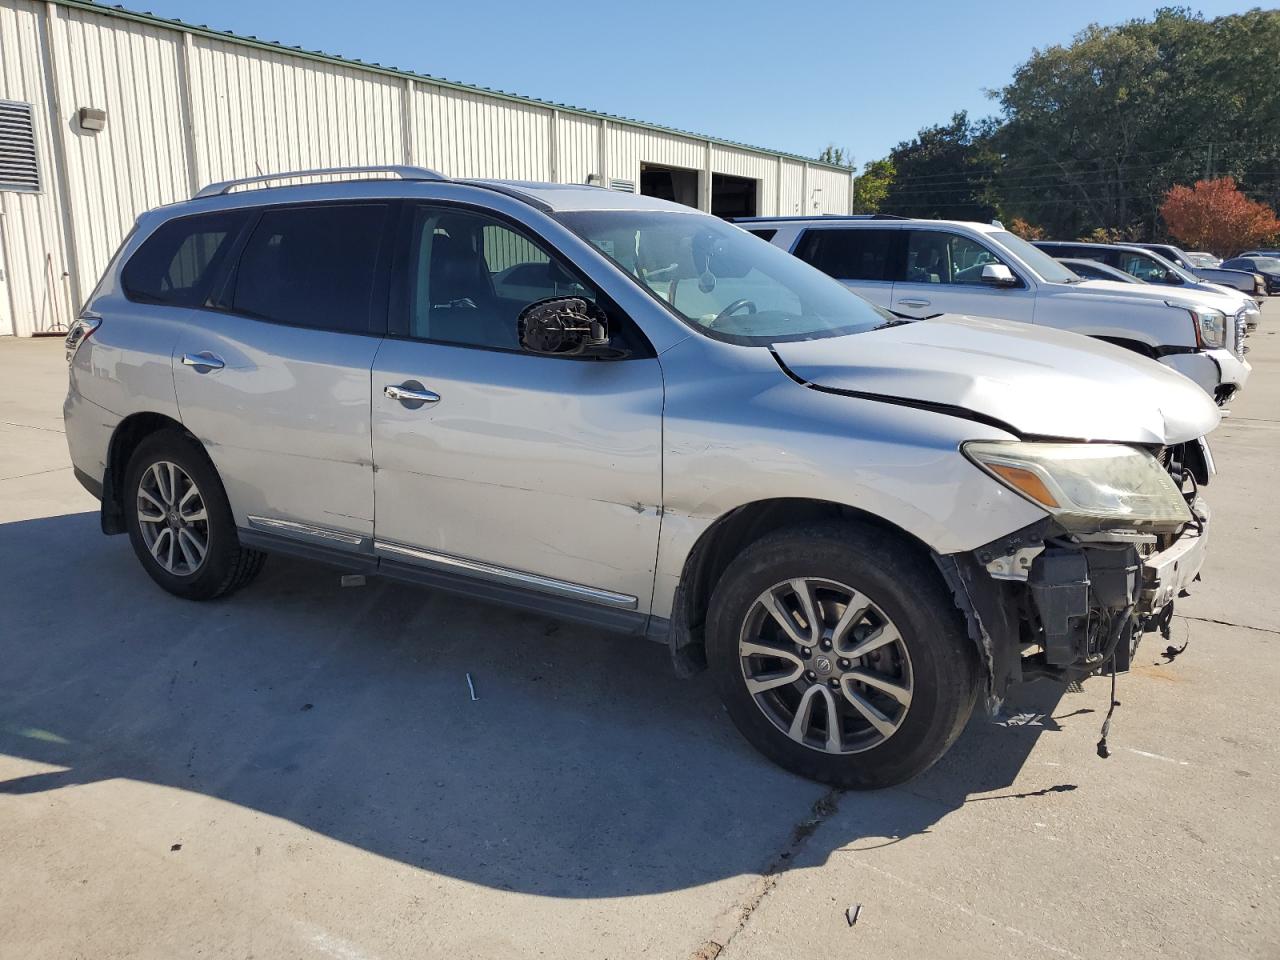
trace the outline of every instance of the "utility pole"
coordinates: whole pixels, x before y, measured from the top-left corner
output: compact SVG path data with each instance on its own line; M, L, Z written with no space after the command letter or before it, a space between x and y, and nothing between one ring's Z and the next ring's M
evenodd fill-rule
M1214 145L1211 141L1207 146L1205 170L1205 180L1213 179L1214 167Z

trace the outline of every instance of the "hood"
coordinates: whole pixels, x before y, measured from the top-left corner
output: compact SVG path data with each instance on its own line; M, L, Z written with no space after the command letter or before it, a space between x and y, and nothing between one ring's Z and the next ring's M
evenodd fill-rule
M1042 329L1027 324L956 315L943 316L839 338L777 343L772 348L783 366L796 378L816 388L936 409L958 416L1006 425L1022 436L1164 445L1183 442L1206 434L1219 424L1219 411L1207 394L1189 379L1159 363L1119 347L1071 333Z
M1071 293L1095 302L1097 297L1105 297L1113 301L1131 302L1137 300L1160 306L1174 305L1187 309L1194 307L1211 307L1231 317L1240 308L1245 295L1237 290L1230 296L1226 291L1211 289L1198 285L1169 286L1152 284L1131 284L1126 282L1106 280L1087 280L1069 286Z

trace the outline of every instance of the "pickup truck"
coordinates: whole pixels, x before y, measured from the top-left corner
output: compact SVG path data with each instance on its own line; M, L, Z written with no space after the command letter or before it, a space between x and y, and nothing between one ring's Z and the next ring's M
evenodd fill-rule
M823 271L873 303L908 319L955 313L1010 320L1079 333L1125 347L1189 376L1222 407L1245 385L1252 369L1245 359L1248 317L1244 306L1233 311L1225 295L1081 278L1048 254L996 224L870 216L739 218L733 222Z

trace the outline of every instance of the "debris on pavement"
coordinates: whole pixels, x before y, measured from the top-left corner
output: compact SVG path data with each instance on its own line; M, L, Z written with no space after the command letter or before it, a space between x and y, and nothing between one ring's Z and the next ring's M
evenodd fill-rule
M478 700L471 674L468 672L466 675L467 684L470 692L470 698L473 702Z
M851 927L857 923L862 906L859 902L850 906L846 909L845 913L848 924Z
M179 852L182 848L182 843L173 843L170 848L170 852Z

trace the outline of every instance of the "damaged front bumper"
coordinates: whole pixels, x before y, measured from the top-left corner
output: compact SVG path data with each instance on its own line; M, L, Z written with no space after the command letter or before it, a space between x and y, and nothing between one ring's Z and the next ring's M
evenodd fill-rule
M1197 495L1190 504L1194 518L1173 538L1120 529L1082 536L1067 535L1048 518L969 553L937 556L937 562L968 622L969 632L988 668L991 699L1000 701L1011 683L1042 677L1074 681L1111 666L1125 671L1143 633L1167 626L1176 597L1183 596L1198 577L1206 555L1210 519L1207 504Z

